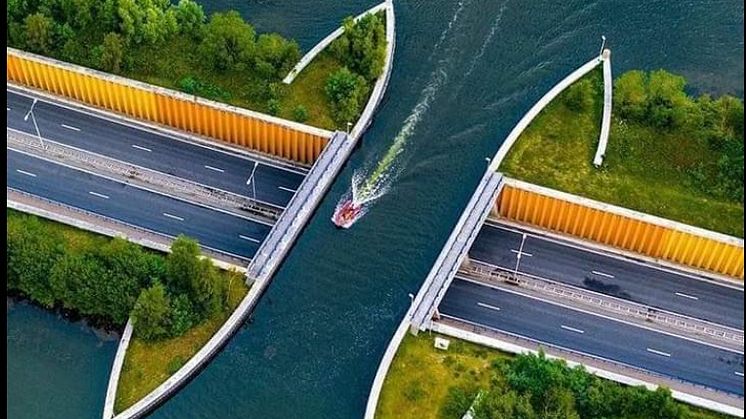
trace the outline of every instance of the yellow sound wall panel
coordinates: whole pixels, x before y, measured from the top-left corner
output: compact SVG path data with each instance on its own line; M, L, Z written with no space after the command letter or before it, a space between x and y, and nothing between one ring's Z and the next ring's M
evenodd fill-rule
M59 61L12 49L7 47L6 79L11 82L42 90L87 104L124 114L131 117L169 126L174 128L265 153L287 160L309 165L317 159L331 136L330 132L198 98Z
M581 198L512 180L508 180L496 201L498 216L575 236L648 256L718 273L744 280L744 261L743 240L738 239L664 220L642 214L600 203L592 205Z

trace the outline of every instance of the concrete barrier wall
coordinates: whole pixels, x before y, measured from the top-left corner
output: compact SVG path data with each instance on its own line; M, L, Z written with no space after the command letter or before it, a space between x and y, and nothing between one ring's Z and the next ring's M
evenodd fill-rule
M743 240L615 206L511 179L506 179L506 184L496 202L498 216L589 240L630 251L735 278L744 279L744 251Z
M91 105L111 110L136 118L149 121L212 138L299 163L310 165L317 159L332 133L327 131L166 89L13 49L7 47L7 81L43 90Z

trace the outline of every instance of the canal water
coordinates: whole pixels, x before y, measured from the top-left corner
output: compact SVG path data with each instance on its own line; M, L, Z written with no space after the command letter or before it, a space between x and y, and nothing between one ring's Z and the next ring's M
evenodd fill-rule
M361 145L339 177L247 324L201 374L151 416L157 418L288 418L360 418L380 357L410 302L408 293L416 293L487 165L487 161L523 113L557 81L599 52L601 33L608 37L615 74L631 68L664 68L686 75L695 91L726 92L743 97L743 2L711 1L451 0L395 0L397 19L397 47L394 70L387 95ZM29 337L7 341L17 355L7 362L23 379L8 375L9 414L14 418L39 417L24 409L37 399L65 413L56 417L92 417L98 415L109 364L98 361L102 348L88 343L91 335L84 330L74 331L63 320L45 319L45 326L67 330L62 337L45 339L46 351L33 351L39 333L34 308L18 307L8 312L8 328ZM374 5L376 1L288 0L203 1L210 11L235 7L261 31L275 31L297 39L305 51L332 30L342 18ZM347 191L355 169L371 165L383 157L415 108L420 110L419 120L393 166L398 175L387 193L373 203L368 214L348 231L335 230L329 220L340 195ZM102 385L81 397L81 374ZM83 362L72 366L58 353L78 352ZM69 370L70 374L49 374L47 365Z

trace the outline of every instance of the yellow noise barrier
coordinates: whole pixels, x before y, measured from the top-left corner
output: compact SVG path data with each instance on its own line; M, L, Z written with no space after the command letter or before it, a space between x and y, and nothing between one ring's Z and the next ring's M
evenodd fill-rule
M737 278L744 279L744 255L743 240L624 209L510 179L497 199L498 216L586 239L649 256Z
M24 52L7 48L7 80L38 89L137 118L165 125L304 164L311 164L316 160L331 136L331 132L195 97L158 87Z

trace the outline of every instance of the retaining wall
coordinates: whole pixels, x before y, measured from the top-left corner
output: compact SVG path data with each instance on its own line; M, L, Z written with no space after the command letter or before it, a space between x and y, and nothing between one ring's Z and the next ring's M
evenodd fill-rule
M740 239L585 198L553 190L513 179L505 179L505 186L496 201L497 213L502 217L589 240L656 258L740 279L744 279L744 241Z
M332 134L328 131L204 99L174 91L6 47L7 55L7 81L43 90L91 105L118 112L136 118L153 122L244 147L281 158L309 165L317 159Z

